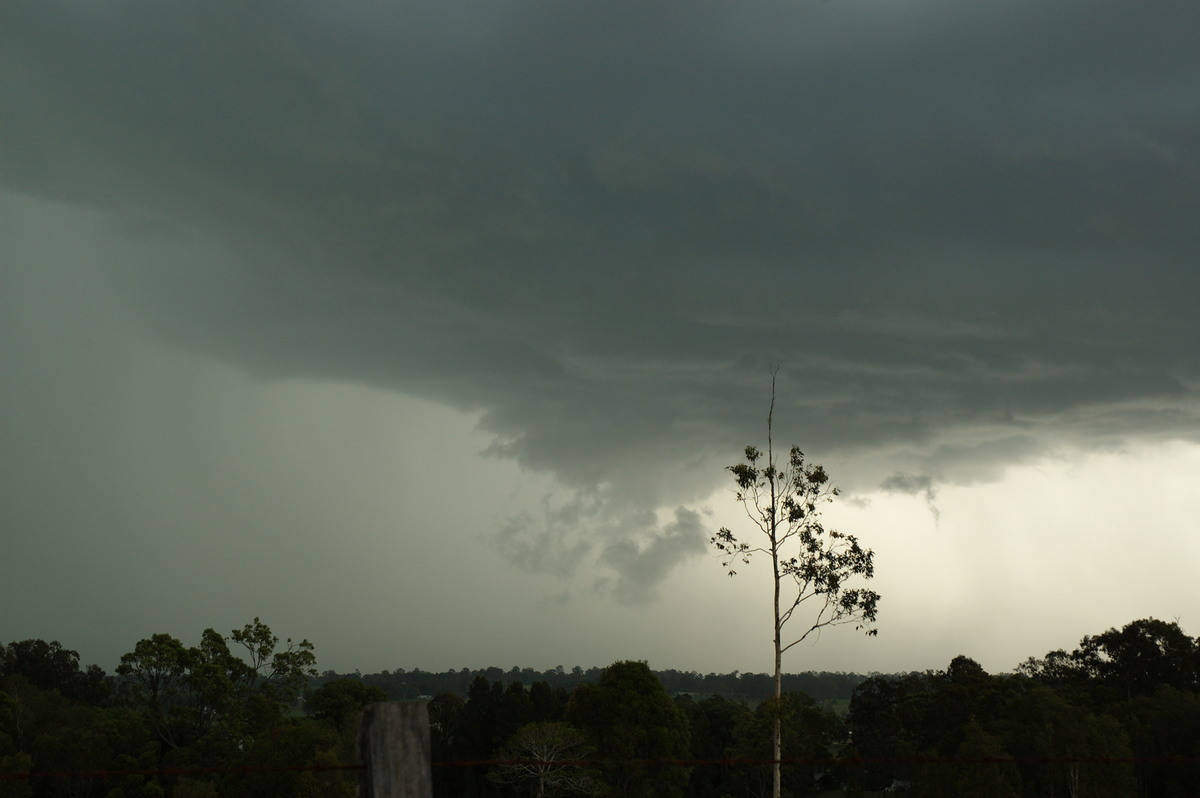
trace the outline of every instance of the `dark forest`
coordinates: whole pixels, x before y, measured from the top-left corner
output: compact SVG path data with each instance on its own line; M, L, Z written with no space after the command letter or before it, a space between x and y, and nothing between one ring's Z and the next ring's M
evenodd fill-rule
M967 656L956 657L944 669L902 674L803 673L786 676L784 700L774 703L767 674L654 671L645 662L621 661L604 668L400 670L372 674L316 672L313 644L280 640L258 619L226 636L208 628L194 648L165 633L138 642L111 675L94 665L82 667L77 653L56 641L12 641L0 651L0 797L76 796L202 798L217 796L353 797L356 772L318 768L356 764L355 735L363 706L390 699L427 701L437 796L472 798L566 795L760 798L771 791L769 756L775 712L784 722L784 792L791 796L865 796L901 793L916 796L1192 796L1200 794L1200 645L1176 624L1148 618L1083 638L1076 648L1030 657L1011 673L989 674ZM539 770L512 764L545 762Z

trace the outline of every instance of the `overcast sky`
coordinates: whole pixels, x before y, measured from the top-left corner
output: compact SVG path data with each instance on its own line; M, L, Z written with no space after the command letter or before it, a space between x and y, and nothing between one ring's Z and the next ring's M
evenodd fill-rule
M785 2L540 2L483 0L434 3L57 0L0 4L0 639L53 638L107 669L150 633L168 632L193 645L206 626L226 632L258 615L280 635L313 641L322 670L595 665L633 657L660 669L770 670L770 578L754 567L729 580L707 540L722 524L744 526L723 468L765 437L771 365L780 365L774 441L798 444L845 491L827 519L877 552L878 638L839 628L790 653L785 668L873 671L940 668L962 653L995 672L1138 618L1157 616L1200 634L1200 321L1200 46L1200 6L1190 0L789 0Z

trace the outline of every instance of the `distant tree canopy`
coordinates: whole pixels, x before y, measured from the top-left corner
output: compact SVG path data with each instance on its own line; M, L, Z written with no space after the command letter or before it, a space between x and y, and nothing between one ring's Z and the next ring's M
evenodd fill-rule
M531 668L511 668L507 670L495 667L437 672L399 669L367 674L326 671L310 681L315 687L335 679L353 679L381 688L390 700L404 700L450 694L466 697L475 680L482 679L489 684L498 683L505 687L518 682L524 685L544 684L553 689L573 690L580 684L597 682L604 669L598 667L565 669L561 666L542 671ZM773 695L773 676L768 673L706 673L670 669L652 671L670 695L688 693L697 698L714 695L755 704ZM866 676L854 673L809 671L782 675L784 692L805 692L819 702L828 703L849 698L855 688Z

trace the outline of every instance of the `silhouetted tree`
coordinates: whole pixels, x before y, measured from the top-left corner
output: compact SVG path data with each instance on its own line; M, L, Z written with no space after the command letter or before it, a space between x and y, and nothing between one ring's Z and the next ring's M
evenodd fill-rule
M1175 623L1149 618L1130 622L1119 630L1112 628L1101 634L1082 638L1079 647L1069 654L1062 650L1052 651L1040 659L1030 657L1017 668L1019 672L1041 682L1054 685L1069 685L1090 690L1103 703L1154 693L1162 685L1193 691L1200 689L1200 646Z
M737 742L737 731L742 721L751 711L746 704L728 700L718 694L697 701L688 696L676 697L675 702L687 719L690 733L691 758L705 763L693 767L685 794L697 798L718 798L729 793L728 783L731 775L741 766L717 763L730 757Z
M618 794L627 798L680 797L688 780L689 768L666 761L686 758L689 750L689 732L686 719L666 693L661 684L644 662L624 661L609 666L595 684L584 684L577 688L568 707L567 721L587 733L600 757L609 761L602 769L602 776Z
M140 708L162 742L160 764L167 765L168 753L178 766L182 758L195 757L201 752L211 761L228 761L242 757L251 740L282 723L286 707L295 700L309 676L315 675L313 647L307 640L295 643L289 639L284 644L257 618L226 638L210 628L203 632L199 646L188 648L170 634L155 634L138 642L134 650L122 656L117 671L124 679L125 694L131 704ZM247 659L233 653L228 645L230 640L246 648Z
M501 784L512 785L538 798L572 795L597 796L607 792L607 786L600 781L598 771L578 763L591 755L593 749L579 730L562 722L528 723L516 731L494 758L501 762L490 775L491 780Z
M851 623L873 636L879 595L870 589L848 586L853 578L870 579L874 574L873 552L860 546L856 537L823 527L818 506L833 499L840 491L828 485L829 479L822 465L806 464L802 451L793 445L786 461L780 465L772 445L776 369L772 371L771 401L767 418L767 450L747 445L744 462L729 466L737 487L736 498L765 540L750 544L723 526L712 539L730 575L735 575L734 562L749 563L752 554L762 554L770 559L773 589L774 701L778 706L782 695L782 654L822 628ZM778 708L774 726L773 759L781 759L782 731ZM774 767L772 798L780 798L781 773L778 761ZM795 619L799 628L785 639L785 627Z
M80 668L78 652L64 647L57 641L45 641L38 638L21 641L14 641L5 646L0 646L0 677L7 675L20 675L39 688L58 690L62 695L74 701L92 704L103 704L113 693L113 683L96 664Z

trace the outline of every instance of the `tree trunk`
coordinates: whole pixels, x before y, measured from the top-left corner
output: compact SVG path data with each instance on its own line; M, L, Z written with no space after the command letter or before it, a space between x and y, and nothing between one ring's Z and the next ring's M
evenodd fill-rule
M781 631L779 611L779 591L778 566L776 565L775 599L774 684L773 725L773 798L781 798L781 766L780 762L782 750L781 731L782 686L781 673L782 652L781 647Z
M770 476L770 519L769 524L772 562L774 582L773 600L774 620L774 671L773 742L773 787L772 798L781 798L781 766L780 762L782 750L781 731L782 683L782 624L780 608L780 589L781 575L780 571L778 534L779 516L775 478ZM769 416L768 427L768 464L773 467L774 463L770 434L771 425Z

